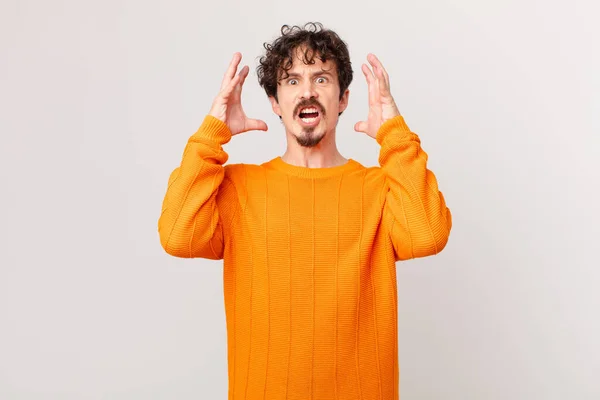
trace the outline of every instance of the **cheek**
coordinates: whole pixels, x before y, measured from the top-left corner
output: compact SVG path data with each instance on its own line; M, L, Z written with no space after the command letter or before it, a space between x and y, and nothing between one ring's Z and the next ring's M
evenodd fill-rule
M283 114L289 118L292 119L294 118L294 114L293 113L295 106L296 105L290 102L286 102L282 107L283 107Z
M292 115L295 105L293 94L286 90L282 90L279 94L279 100L278 104L279 104L281 112L283 116Z
M326 107L327 114L326 117L328 118L332 118L333 116L338 114L339 105L339 101L332 100L327 103L323 105Z

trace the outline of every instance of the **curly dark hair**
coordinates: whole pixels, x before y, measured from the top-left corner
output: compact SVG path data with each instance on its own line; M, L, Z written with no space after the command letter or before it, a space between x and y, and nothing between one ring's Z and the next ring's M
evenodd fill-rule
M340 89L340 100L352 81L353 75L347 44L332 30L324 29L322 24L318 22L308 22L303 27L283 25L281 29L281 35L272 43L263 43L267 53L260 58L260 63L257 68L257 73L260 86L264 88L268 96L273 96L277 101L277 86L280 79L288 78L288 72L292 67L296 49L302 46L306 46L302 61L306 64L314 64L314 57L318 56L323 63L328 60L335 61Z

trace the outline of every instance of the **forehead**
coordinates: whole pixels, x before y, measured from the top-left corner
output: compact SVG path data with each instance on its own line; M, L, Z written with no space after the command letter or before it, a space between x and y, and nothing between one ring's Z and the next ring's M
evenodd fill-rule
M293 72L295 73L325 71L330 72L335 75L335 62L330 60L322 61L319 54L309 49L308 52L304 46L300 48L295 49L293 58L292 59L292 67L288 72ZM312 63L306 63L312 58Z

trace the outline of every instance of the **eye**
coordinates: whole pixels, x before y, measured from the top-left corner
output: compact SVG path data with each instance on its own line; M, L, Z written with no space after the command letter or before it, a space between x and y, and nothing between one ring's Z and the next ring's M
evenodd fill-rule
M325 83L327 82L327 78L323 77L318 77L317 80L318 83Z
M290 79L289 81L288 79L288 84L291 85L295 85L297 82L297 80L295 79Z

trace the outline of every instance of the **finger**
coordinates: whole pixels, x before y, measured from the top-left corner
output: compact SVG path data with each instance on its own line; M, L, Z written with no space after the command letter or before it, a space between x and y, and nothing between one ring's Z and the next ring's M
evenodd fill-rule
M258 130L265 131L269 130L267 125L264 121L255 119L247 119L246 124L246 128L249 130Z
M240 71L239 73L240 77L240 81L239 82L236 86L236 90L239 92L241 92L242 88L247 77L249 73L249 68L248 66L244 66Z
M368 59L370 63L373 67L374 72L379 84L380 93L384 95L388 95L390 91L389 77L385 69L379 59L373 54L369 54Z
M367 80L368 85L368 89L369 105L372 106L377 104L378 98L377 91L378 93L377 81L374 76L373 73L366 64L362 64L362 71L365 76Z
M240 52L236 52L233 56L231 61L225 74L222 81L221 90L228 86L228 85L235 76L238 66L242 56Z
M220 93L221 93L222 98L227 99L232 94L236 87L239 83L241 79L241 75L237 74L229 83Z
M375 66L374 69L378 82L379 93L383 96L387 96L391 93L390 92L389 82L384 73L379 66Z
M373 66L375 71L379 74L381 74L386 84L386 87L389 88L389 76L385 68L377 56L371 53L368 56L369 61Z
M370 68L365 64L362 64L361 68L363 73L365 76L369 85L373 82L374 77L372 72Z
M382 63L379 59L375 54L370 53L368 56L368 58L371 64L380 68L386 78L389 78L389 75L388 75L386 70Z
M354 126L354 130L358 132L368 133L367 132L367 123L364 121L358 121Z

